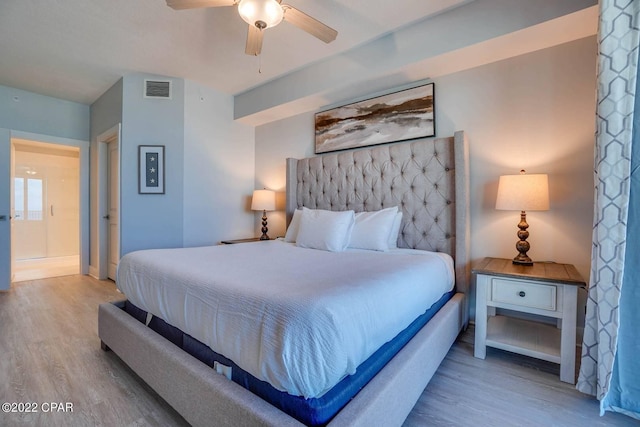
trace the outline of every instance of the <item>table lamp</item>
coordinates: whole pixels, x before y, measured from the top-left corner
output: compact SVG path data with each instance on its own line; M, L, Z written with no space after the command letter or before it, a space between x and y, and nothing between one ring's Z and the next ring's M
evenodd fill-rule
M268 232L267 223L266 211L271 211L275 210L275 192L271 190L262 189L264 190L254 190L252 198L251 210L263 211L262 222L262 235L259 240L268 240L270 239L266 232Z
M549 209L548 178L547 174L535 174L527 175L524 170L521 170L519 175L508 175L500 176L499 180L496 204L496 209L501 210L517 210L521 211L521 219L518 225L519 230L517 234L519 241L515 244L519 254L513 259L513 264L526 265L534 265L531 259L526 253L530 249L530 245L526 240L530 233L526 230L529 226L526 221L526 210L536 210L540 211Z

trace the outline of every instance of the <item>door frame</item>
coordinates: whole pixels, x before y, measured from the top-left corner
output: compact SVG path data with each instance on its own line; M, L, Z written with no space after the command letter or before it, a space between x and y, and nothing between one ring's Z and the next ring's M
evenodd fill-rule
M10 139L21 139L34 141L49 144L75 147L79 148L79 204L80 210L79 215L80 219L79 224L79 240L80 274L88 274L89 270L90 237L89 212L89 175L90 163L89 156L90 142L81 140L66 138L28 132L10 130ZM13 142L9 142L13 147Z
M16 259L15 250L15 231L14 227L15 209L15 147L10 137L9 143L10 147L10 192L9 190L10 198L10 214L9 218L10 224L10 237L9 235L10 243L10 283L14 281L15 275L15 263Z
M108 191L108 145L112 142L117 143L119 160L118 169L118 185L121 190L121 124L120 123L97 136L98 159L97 184L98 188L97 207L94 219L97 226L97 246L98 250L96 275L98 279L103 280L108 279L108 254L109 248L108 221L103 220L103 216L107 214L109 196ZM119 194L118 229L118 239L121 243L121 220L122 216L121 211L122 206L121 201L122 196L120 190ZM119 245L118 252L119 257L121 257L121 245Z

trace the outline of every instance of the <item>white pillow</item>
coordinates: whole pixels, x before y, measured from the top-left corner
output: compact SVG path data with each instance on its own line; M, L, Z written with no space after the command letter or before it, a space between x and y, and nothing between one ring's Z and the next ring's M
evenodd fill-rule
M355 219L354 211L339 211L313 210L303 207L298 233L296 239L296 245L301 247L325 250L333 252L337 252L344 251L349 243L351 232Z
M401 225L403 215L401 211L396 214L392 228L389 237L388 245L389 249L393 249L397 248L397 242Z
M293 216L285 235L284 241L290 243L296 243L296 238L299 230L301 215L302 217L302 210L297 208L294 212Z
M370 212L360 212L355 215L355 221L349 245L350 248L355 248L382 251L388 251L390 236L398 209L397 206L376 211Z

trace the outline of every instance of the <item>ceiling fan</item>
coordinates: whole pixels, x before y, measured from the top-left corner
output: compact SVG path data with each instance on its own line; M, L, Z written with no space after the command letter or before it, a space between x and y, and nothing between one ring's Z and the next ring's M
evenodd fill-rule
M296 26L326 43L333 41L337 36L337 31L310 16L287 4L281 4L282 0L166 0L167 5L176 10L198 8L233 6L237 5L239 13L242 19L249 24L245 53L249 55L259 55L261 51L263 38L263 31L268 28L274 27L284 20Z

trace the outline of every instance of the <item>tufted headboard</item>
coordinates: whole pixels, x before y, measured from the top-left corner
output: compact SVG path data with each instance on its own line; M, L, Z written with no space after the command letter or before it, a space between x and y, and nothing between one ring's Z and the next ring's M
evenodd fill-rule
M404 212L398 243L399 247L446 252L456 260L456 287L459 292L467 292L470 278L469 251L469 186L468 145L463 131L448 138L425 139L301 159L287 159L287 223L289 223L295 209L304 206L312 209L370 211L396 206Z

